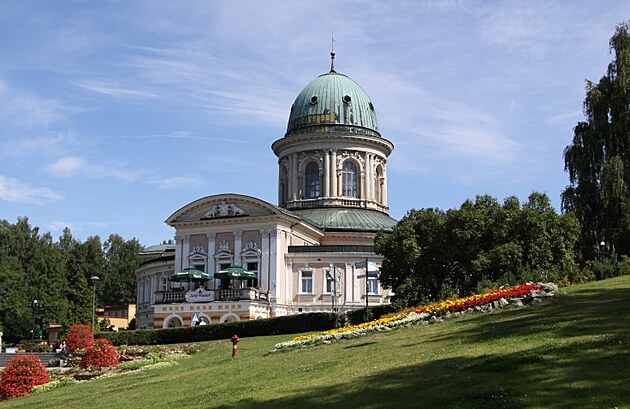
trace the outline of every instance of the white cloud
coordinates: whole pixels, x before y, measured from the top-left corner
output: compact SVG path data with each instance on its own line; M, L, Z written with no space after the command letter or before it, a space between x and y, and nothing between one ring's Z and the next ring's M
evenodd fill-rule
M1 175L0 176L0 199L11 202L42 205L49 202L63 199L62 195L51 190L51 189L44 187L35 187L31 186L27 183L22 182L16 179Z
M3 119L5 123L9 123L14 127L24 129L28 129L37 126L45 126L57 121L62 120L68 113L77 111L78 110L53 99L44 98L30 92L20 90L10 86L0 79L0 119Z
M52 163L47 166L46 169L48 172L56 176L61 176L65 177L72 176L80 172L85 171L89 169L86 163L83 159L76 157L63 157Z
M82 230L79 228L77 228L70 223L56 220L53 220L48 226L48 228L50 232L63 231L66 227L70 229L71 231Z
M127 182L131 182L139 180L146 176L148 172L144 171L136 171L127 169L124 165L115 163L101 164L97 164L89 163L84 159L77 157L63 157L48 165L44 170L55 176L64 177L80 176L94 178L112 178Z
M171 178L157 179L150 182L150 183L159 187L163 189L169 189L184 188L197 187L203 185L203 181L197 178L179 177L169 177Z
M133 89L128 86L125 86L117 84L113 84L103 81L85 81L75 82L75 85L85 90L117 98L140 99L155 98L156 94L147 90Z
M524 51L534 54L544 54L547 50L546 45L550 44L561 35L565 28L563 23L565 15L570 12L564 7L555 7L551 4L545 3L525 2L523 3L507 3L510 5L504 7L494 4L486 9L486 14L482 20L481 33L482 39L489 43L520 51Z

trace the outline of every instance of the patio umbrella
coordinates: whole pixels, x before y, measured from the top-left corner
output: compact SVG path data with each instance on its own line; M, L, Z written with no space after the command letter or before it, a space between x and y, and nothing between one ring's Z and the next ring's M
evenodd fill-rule
M219 271L215 274L216 278L232 278L249 279L253 279L257 278L256 273L246 271L243 267L236 265L231 265L225 269Z
M193 267L187 267L181 271L174 274L169 277L169 281L174 282L178 282L205 281L209 280L213 278L213 276L209 274L199 270Z

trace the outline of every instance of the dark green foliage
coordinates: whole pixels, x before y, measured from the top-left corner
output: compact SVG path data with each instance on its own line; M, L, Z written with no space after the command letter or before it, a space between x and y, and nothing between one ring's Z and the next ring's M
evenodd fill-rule
M630 254L630 58L630 22L619 25L610 41L610 49L615 58L609 65L607 72L598 83L587 81L584 111L586 119L575 126L572 143L564 149L565 170L569 173L570 183L562 194L563 207L565 211L574 212L581 224L581 255L584 260L589 259L601 258L603 251L605 255ZM598 244L603 241L607 245L603 248Z
M89 279L93 274L99 276L101 285L97 286L97 305L135 303L135 270L139 264L138 255L140 247L136 239L127 241L114 234L103 244L98 236L89 238L82 243L74 239L69 229L65 229L56 244L49 233L40 234L39 228L30 226L27 218L19 218L15 224L0 219L0 327L6 341L13 342L31 338L31 330L37 335L52 322L62 323L66 328L73 323L91 323L92 299L92 288ZM32 309L33 300L37 300L41 308Z
M390 234L379 233L375 242L376 251L384 256L380 278L382 284L393 289L396 294L394 300L398 307L420 305L429 301L447 298L455 294L466 295L477 291L481 287L503 284L515 284L531 280L560 280L575 274L574 250L579 234L579 226L572 214L558 215L551 205L547 196L539 193L532 193L522 207L514 196L507 198L501 206L496 199L489 196L478 196L474 201L468 200L458 209L452 209L445 212L437 209L411 210L398 224Z
M154 330L141 330L97 333L95 337L108 339L113 345L152 345L197 342L210 340L229 339L235 334L241 337L249 337L299 333L304 332L328 330L335 327L336 319L336 314L328 313L309 313L266 319L242 321L191 327L184 327Z
M126 241L120 236L116 234L112 234L104 244L106 265L104 269L104 276L98 287L99 295L99 299L103 305L124 305L135 302L136 296L136 282L135 271L140 263L140 258L139 253L142 247L136 239Z

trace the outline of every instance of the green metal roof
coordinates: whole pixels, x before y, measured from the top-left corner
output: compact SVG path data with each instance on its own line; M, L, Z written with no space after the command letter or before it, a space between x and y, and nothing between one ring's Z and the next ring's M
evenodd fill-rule
M310 209L291 210L293 213L320 228L329 231L354 231L365 232L392 231L393 227L397 224L397 221L386 214L378 211L365 209L339 208L314 208Z
M292 106L288 124L286 136L299 133L316 131L325 132L340 132L360 133L379 136L377 120L374 106L366 92L354 81L345 75L332 71L321 75L312 81L300 92Z

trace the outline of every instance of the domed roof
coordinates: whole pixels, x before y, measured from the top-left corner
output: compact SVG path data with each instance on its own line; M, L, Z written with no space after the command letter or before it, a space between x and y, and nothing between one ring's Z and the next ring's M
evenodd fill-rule
M338 73L333 70L319 76L312 81L300 92L291 108L291 113L289 118L286 136L310 132L337 132L366 134L380 137L374 106L366 92L353 80L345 75Z
M355 208L344 208L336 207L330 208L296 209L291 212L307 220L324 230L331 231L377 232L381 231L390 232L398 222L385 213L375 210Z

